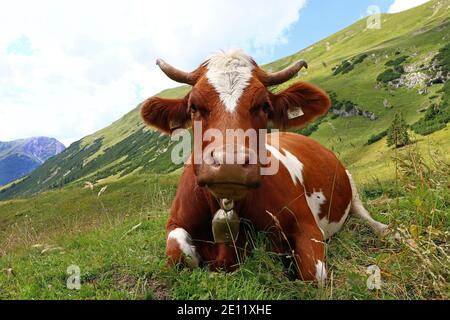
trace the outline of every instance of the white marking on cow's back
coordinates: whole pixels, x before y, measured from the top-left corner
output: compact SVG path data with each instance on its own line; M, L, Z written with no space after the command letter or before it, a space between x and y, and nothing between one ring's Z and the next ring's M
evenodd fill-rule
M319 286L322 287L324 286L327 278L327 272L325 266L325 264L320 260L318 260L315 266L316 268L316 276L315 274Z
M190 235L185 229L181 228L176 228L170 232L168 236L168 240L172 239L176 240L179 246L181 251L187 256L192 259L192 262L194 266L198 266L199 264L199 257L197 254L196 249L193 243L192 239Z
M282 149L285 154L284 156L279 150L272 146L266 143L266 149L277 159L281 162L288 171L293 181L294 185L297 185L298 180L303 187L303 176L302 172L304 167L302 162L295 156L284 148Z
M321 190L318 192L314 191L308 196L305 192L305 196L307 203L307 204L315 220L325 239L326 234L325 234L324 230L324 226L322 225L323 219L321 220L319 215L321 212L321 205L325 204L326 198Z
M305 195L308 205L315 218L317 223L319 223L320 219L319 215L321 212L321 205L325 203L326 199L322 191L318 192L314 191L308 196L306 193Z
M304 164L299 159L287 150L282 148L284 155L276 148L266 143L266 147L269 152L284 165L290 174L295 185L297 185L297 180L302 185L305 191L305 196L307 204L315 219L315 220L325 239L327 239L339 231L346 220L351 208L352 202L350 202L345 210L344 214L340 220L336 222L330 222L327 216L320 218L321 209L322 205L326 202L326 198L321 189L319 192L314 190L309 196L306 192L306 188L304 184L303 173Z
M317 223L322 232L324 239L328 239L333 235L340 230L346 219L349 213L351 206L351 201L345 210L343 215L339 221L331 222L326 214L323 218L320 218L321 206L325 203L326 199L322 191L318 192L314 191L310 196L306 195L306 199L309 207L314 216Z
M206 74L209 83L214 87L227 111L231 113L235 111L237 104L245 89L248 85L252 77L252 71L254 66L250 57L241 50L233 50L227 53L222 52L214 55L208 60L207 65L208 70Z
M339 231L342 227L347 218L350 211L351 206L351 202L350 202L344 212L344 214L339 221L335 222L329 222L328 218L324 217L321 221L320 225L324 232L325 239L327 239L332 236Z

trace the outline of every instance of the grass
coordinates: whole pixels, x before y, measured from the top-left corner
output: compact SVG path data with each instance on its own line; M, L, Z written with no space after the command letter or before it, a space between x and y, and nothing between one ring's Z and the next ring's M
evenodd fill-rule
M92 190L76 186L49 192L37 197L0 203L1 218L0 299L250 299L449 299L449 249L448 245L450 204L448 163L444 163L437 154L432 161L425 161L417 150L417 145L399 149L396 159L392 160L398 175L398 181L385 182L373 181L369 184L359 186L367 207L377 219L389 224L403 236L399 242L390 235L382 239L378 238L359 220L351 218L340 233L327 243L327 258L329 277L326 287L319 289L308 283L290 280L278 257L266 250L267 244L263 233L254 236L254 254L245 260L237 271L231 273L213 272L203 269L169 269L164 266L165 228L170 203L173 197L179 174L137 176L112 182L101 196L96 196L102 185L98 185ZM367 268L375 264L381 269L382 289L374 292L366 288ZM66 289L67 267L77 265L81 270L81 287L79 291Z

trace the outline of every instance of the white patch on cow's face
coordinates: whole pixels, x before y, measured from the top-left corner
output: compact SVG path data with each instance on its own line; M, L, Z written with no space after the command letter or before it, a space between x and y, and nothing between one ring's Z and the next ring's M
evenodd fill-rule
M303 177L302 173L303 169L303 163L296 157L291 153L285 149L282 149L285 154L284 155L278 150L274 147L270 145L266 144L266 149L276 158L284 165L290 174L293 181L294 185L297 185L298 180L302 186L303 184Z
M315 274L319 286L322 287L324 286L327 278L327 274L325 266L323 262L319 260L318 260L316 264L316 276Z
M198 266L199 264L199 257L197 254L195 246L193 244L192 238L186 230L182 228L176 228L170 232L168 236L168 240L171 239L175 239L177 242L179 246L181 251L188 257L193 260L190 261L193 266Z
M234 50L227 53L218 53L210 58L207 64L207 71L206 76L209 82L214 88L219 95L220 99L224 105L226 110L231 113L235 111L237 104L245 89L248 85L252 77L252 71L254 66L250 57L241 50Z

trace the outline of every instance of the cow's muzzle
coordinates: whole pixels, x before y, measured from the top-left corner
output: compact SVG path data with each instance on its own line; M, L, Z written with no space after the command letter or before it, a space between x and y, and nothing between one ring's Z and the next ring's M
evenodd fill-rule
M220 199L226 198L232 200L239 200L245 198L249 190L256 188L260 185L261 181L260 169L257 160L256 153L247 148L236 148L238 151L228 152L225 145L224 147L213 149L205 152L204 160L197 173L197 183L201 186L206 186L212 193L216 197Z

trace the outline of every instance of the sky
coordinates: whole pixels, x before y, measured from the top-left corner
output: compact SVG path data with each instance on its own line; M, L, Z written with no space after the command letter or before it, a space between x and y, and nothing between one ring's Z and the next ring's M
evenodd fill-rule
M163 75L154 63L157 58L162 58L180 69L192 70L216 51L239 47L244 49L261 64L292 54L330 35L368 15L368 6L375 5L383 12L399 12L423 3L428 0L283 0L271 1L249 0L198 0L194 1L176 0L153 1L139 0L122 1L116 0L90 0L68 1L46 0L33 1L19 0L0 0L0 142L35 136L55 137L67 146L71 143L108 125L132 109L144 99L177 84Z

